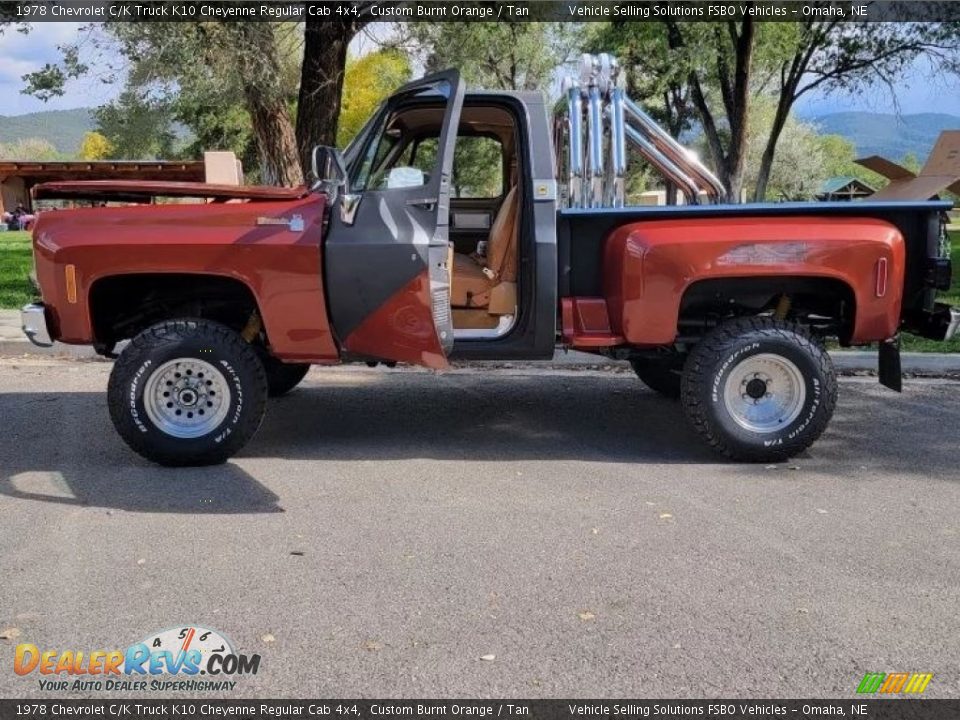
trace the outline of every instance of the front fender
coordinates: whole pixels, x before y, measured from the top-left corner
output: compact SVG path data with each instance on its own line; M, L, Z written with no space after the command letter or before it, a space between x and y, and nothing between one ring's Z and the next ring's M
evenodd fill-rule
M99 281L110 277L165 274L229 277L246 285L258 304L273 352L282 359L310 362L336 361L339 354L329 325L323 289L320 245L322 240L323 198L311 196L296 200L279 202L203 204L186 204L66 210L44 214L35 233L38 278L58 341L84 345L96 342L88 298L92 287ZM75 291L69 292L67 276L72 276Z
M899 326L905 267L905 241L894 225L877 219L805 217L799 218L706 218L630 223L613 231L604 248L603 287L613 329L632 345L667 345L676 340L681 301L687 289L695 282L708 279L770 277L812 277L839 280L851 288L856 302L856 314L851 342L862 343L893 337ZM878 285L878 272L883 274L886 282Z

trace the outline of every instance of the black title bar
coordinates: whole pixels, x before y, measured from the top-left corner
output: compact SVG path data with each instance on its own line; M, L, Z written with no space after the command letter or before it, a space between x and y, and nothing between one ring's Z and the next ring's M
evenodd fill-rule
M878 0L859 2L823 2L815 0L761 0L756 2L713 0L705 2L682 0L506 0L499 1L381 0L366 1L224 0L117 1L102 0L16 0L0 3L0 19L24 22L173 21L303 21L313 19L364 19L375 22L530 21L589 22L622 20L639 22L668 20L699 21L717 21L752 18L759 21L785 21L829 19L845 22L933 22L960 21L960 4L954 0Z
M591 718L618 718L622 720L696 718L703 720L758 720L782 718L805 720L809 718L840 717L857 720L953 720L960 716L960 700L913 699L777 700L469 700L251 700L154 699L117 698L100 700L0 700L0 720L32 720L56 718L113 718L117 720L147 718L167 720L201 718L245 718L249 720L274 720L290 718L328 718L332 720L389 720L395 718L481 718L553 720L585 720Z

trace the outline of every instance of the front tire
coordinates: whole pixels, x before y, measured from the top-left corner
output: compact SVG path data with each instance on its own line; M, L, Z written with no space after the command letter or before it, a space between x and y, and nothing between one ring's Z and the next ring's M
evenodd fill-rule
M754 462L773 462L785 460L808 448L823 432L832 416L836 404L838 389L834 366L824 348L799 325L770 318L742 318L725 323L716 328L697 344L686 363L681 385L681 396L684 413L693 427L715 450L732 459Z
M255 350L234 331L219 323L202 320L176 320L159 323L148 328L134 338L115 364L108 384L108 402L111 418L118 432L131 449L147 459L165 466L190 466L222 463L242 448L258 429L265 412L267 393L267 377Z

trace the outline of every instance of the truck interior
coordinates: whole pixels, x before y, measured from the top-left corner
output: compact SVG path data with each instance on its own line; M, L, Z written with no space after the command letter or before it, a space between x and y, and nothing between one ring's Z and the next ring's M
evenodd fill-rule
M468 100L463 107L459 124L453 161L450 197L449 236L452 251L449 262L451 288L450 301L456 340L490 340L506 335L515 324L518 312L518 272L521 226L520 218L521 192L517 126L513 113L503 107ZM389 188L391 181L409 172L412 181L426 183L436 167L444 111L442 107L417 105L399 109L387 122L383 138L389 139L374 161L368 187Z

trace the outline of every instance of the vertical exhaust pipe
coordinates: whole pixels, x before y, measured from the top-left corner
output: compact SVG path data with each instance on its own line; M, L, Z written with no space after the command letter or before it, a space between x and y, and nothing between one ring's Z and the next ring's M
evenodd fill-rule
M573 207L580 207L584 206L582 179L585 175L583 145L583 106L581 96L581 88L572 82L567 89L567 110L568 158L567 177L569 205Z
M613 207L623 207L625 203L626 144L626 135L623 103L624 97L624 91L620 88L615 86L611 89L609 106L610 132L610 161L612 177L607 200L607 204Z

